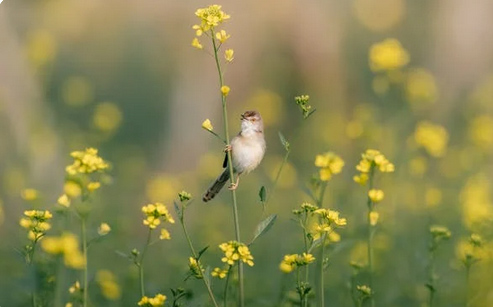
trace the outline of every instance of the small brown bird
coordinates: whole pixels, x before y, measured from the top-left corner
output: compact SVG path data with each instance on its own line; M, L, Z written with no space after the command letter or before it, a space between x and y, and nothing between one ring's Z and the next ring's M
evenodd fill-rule
M226 155L223 165L224 170L209 188L203 196L203 201L207 202L214 198L219 192L230 178L230 173L228 165L227 152L231 151L234 172L237 176L236 182L229 187L232 190L236 189L238 185L240 175L244 173L248 173L256 168L260 163L265 153L266 147L263 130L263 122L259 112L255 111L247 111L241 115L241 131L231 140L231 145L225 147Z

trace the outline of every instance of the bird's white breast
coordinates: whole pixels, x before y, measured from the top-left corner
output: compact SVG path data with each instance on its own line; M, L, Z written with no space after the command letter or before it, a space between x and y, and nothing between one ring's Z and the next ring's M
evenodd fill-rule
M233 139L231 143L232 147L232 155L233 165L237 173L247 173L251 171L257 167L260 163L264 155L266 146L263 134L259 133L251 134L239 135Z

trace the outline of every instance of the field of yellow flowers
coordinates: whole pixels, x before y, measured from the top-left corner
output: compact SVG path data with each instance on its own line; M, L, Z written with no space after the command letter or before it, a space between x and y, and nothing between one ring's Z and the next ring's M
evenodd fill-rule
M471 306L493 306L493 69L492 12L490 4L434 1L370 0L265 3L261 1L210 4L197 1L178 3L56 0L22 1L5 0L0 4L0 255L0 306L153 306ZM239 179L238 145L232 140L242 128L242 138L253 132L265 137L267 149L259 166ZM224 188L213 200L202 196L219 174ZM255 125L257 119L249 109L260 112L264 125Z

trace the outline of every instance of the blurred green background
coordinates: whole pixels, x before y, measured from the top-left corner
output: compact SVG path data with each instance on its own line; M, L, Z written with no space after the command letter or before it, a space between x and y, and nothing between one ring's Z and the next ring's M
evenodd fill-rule
M324 206L339 210L348 220L348 226L340 231L341 241L334 246L326 279L329 306L351 306L347 283L351 275L350 260L366 261L366 190L352 181L361 152L369 148L379 149L396 165L396 173L382 175L378 182L387 197L378 206L380 219L376 235L375 291L378 306L426 306L429 225L438 224L451 228L453 238L439 248L437 306L465 306L465 271L460 261L465 240L473 231L485 239L480 262L471 269L471 306L493 306L492 226L493 218L493 156L493 2L486 0L470 1L450 0L254 1L219 2L231 17L223 27L232 35L226 46L235 50L235 60L227 68L225 79L232 90L228 98L231 134L239 130L239 115L247 109L258 109L264 118L268 150L258 170L243 178L238 190L241 230L245 242L251 237L257 223L265 216L257 194L262 184L269 188L285 153L277 137L280 130L291 143L292 152L266 212L279 214L275 226L251 247L256 266L246 269L246 289L248 306L277 306L283 291L294 289L294 276L284 274L277 268L284 254L302 252L302 235L290 212L310 197L304 192L317 170L313 163L316 154L334 150L347 163L342 173L330 180ZM223 145L200 127L204 119L210 118L216 131L222 133L222 114L214 58L191 47L196 9L211 4L201 1L4 0L0 7L0 306L27 306L32 280L18 250L27 244L26 232L18 223L24 209L39 208L54 210L58 196L63 192L64 167L70 163L69 152L96 146L101 156L112 163L112 183L99 191L90 220L92 235L102 221L111 225L113 231L89 251L91 299L95 306L133 306L140 299L137 272L131 263L114 252L141 249L147 237L140 208L150 202L163 201L172 211L172 201L183 188L197 198L188 211L187 223L197 247L211 245L204 259L210 266L220 266L219 244L234 238L229 192L224 192L205 206L199 198L221 170ZM172 240L152 245L146 259L146 280L148 292L170 294L169 288L184 287L192 292L189 306L207 306L207 296L201 282L186 278L189 251L178 224L170 228ZM96 277L99 270L108 270L115 275L120 291L111 297L105 294ZM316 113L304 121L294 101L294 96L308 94ZM65 271L66 288L79 277L77 271ZM25 189L35 189L37 196L29 196ZM64 291L60 301L65 302L69 292ZM78 232L77 221L70 230Z

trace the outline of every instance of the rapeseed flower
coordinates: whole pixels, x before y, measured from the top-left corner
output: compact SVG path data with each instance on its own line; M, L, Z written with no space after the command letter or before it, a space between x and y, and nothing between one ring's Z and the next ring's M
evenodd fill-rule
M156 203L154 204L149 204L142 207L142 211L145 215L145 219L143 220L143 224L149 226L150 229L154 229L163 222L176 223L166 207L161 203Z
M219 247L223 252L224 256L221 261L233 266L236 262L241 261L249 265L250 266L254 266L253 258L247 245L236 241L228 241L230 242L220 244Z
M395 39L387 39L383 41L375 44L371 46L369 56L369 61L370 67L374 72L381 71L389 71L398 69L408 64L410 59L408 52L404 49L399 41Z
M138 306L151 307L157 307L164 306L164 304L166 300L166 296L161 294L157 294L152 298L145 296L144 295L138 303Z
M308 253L303 253L302 255L296 254L291 254L285 255L279 266L280 270L285 273L289 273L291 272L298 267L304 266L314 262L316 260L315 259L312 254Z
M319 172L320 180L327 181L331 178L333 174L337 174L341 172L344 165L344 162L339 156L332 152L328 152L326 153L317 155L315 159L315 166L320 168Z
M53 217L51 213L47 210L29 210L24 212L25 217L21 218L19 222L20 226L28 230L28 237L30 241L36 242L42 238L51 227L51 225L48 221Z
M66 167L66 171L69 175L84 174L90 174L96 172L102 171L108 168L109 164L101 158L98 154L98 150L94 148L88 148L84 151L75 151L70 154L74 158L74 162L70 165Z

